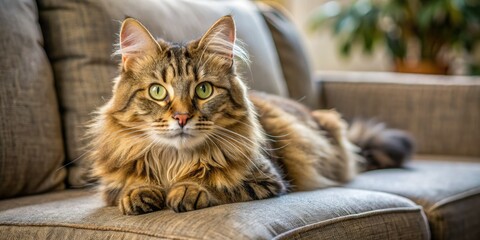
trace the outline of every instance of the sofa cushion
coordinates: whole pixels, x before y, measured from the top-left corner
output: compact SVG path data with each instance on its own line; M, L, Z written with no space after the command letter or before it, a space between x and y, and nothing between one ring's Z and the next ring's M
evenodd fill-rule
M0 202L0 229L2 236L11 239L23 239L27 236L34 236L38 239L52 238L77 239L273 239L346 239L359 238L378 239L428 239L429 235L428 225L420 207L414 204L410 200L389 194L338 188L317 191L292 193L281 197L257 201L229 204L183 213L176 213L170 210L166 210L138 216L123 216L116 207L104 207L100 196L85 191L73 190Z
M406 197L423 206L425 212L429 220L434 239L480 239L480 163L460 163L416 160L403 169L387 169L368 172L360 175L351 183L346 187L386 192L391 193Z
M112 59L113 45L117 40L121 21L128 16L139 19L155 36L171 41L182 42L198 38L220 17L227 14L232 14L237 22L237 36L244 41L252 61L251 67L241 70L247 81L253 88L285 96L288 94L273 43L267 27L253 3L246 1L208 1L164 0L160 1L150 0L143 1L129 0L103 0L87 1L65 0L39 0L40 18L45 37L47 54L51 59L58 88L60 102L63 112L68 160L72 160L81 156L82 139L85 130L84 126L91 117L91 113L107 101L111 94L112 80L117 74L119 58ZM69 175L71 185L81 184L74 167Z
M43 39L38 23L38 13L34 0L20 0L16 1L0 1L0 16L0 140L0 199L15 196L38 193L63 188L66 171L62 166L64 158L60 119L50 64L42 47Z
M263 3L265 2L256 2L267 24L275 44L282 70L288 89L290 98L297 100L305 104L314 109L319 108L320 102L320 98L318 88L314 85L313 72L304 47L302 41L301 36L293 22L287 15L285 11L280 5L273 2Z

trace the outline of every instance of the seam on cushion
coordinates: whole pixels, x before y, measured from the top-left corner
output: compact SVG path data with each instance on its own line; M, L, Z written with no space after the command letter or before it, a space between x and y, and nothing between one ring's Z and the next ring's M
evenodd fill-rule
M417 206L415 207L404 207L384 209L376 210L344 216L329 219L314 223L295 228L282 233L274 237L273 239L285 239L294 234L303 232L320 227L326 226L347 220L358 219L385 214L398 213L410 213L417 212L422 213L422 206ZM424 221L427 221L426 217L423 213L422 217ZM428 224L425 228L430 236Z
M28 227L63 227L67 228L78 229L98 231L111 231L123 233L130 233L147 236L161 238L179 239L188 240L201 240L201 238L188 237L175 235L167 235L151 233L141 231L112 227L102 227L86 225L68 224L33 224L11 223L1 223L0 226L5 226Z
M457 201L462 199L480 194L480 188L477 187L454 195L448 197L438 201L431 206L425 211L429 212L433 211L443 206Z

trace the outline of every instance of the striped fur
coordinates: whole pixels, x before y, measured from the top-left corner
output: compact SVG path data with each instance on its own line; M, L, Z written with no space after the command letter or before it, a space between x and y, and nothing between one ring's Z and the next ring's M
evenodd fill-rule
M117 205L124 214L133 215L169 208L179 212L194 210L220 204L268 198L281 195L288 191L307 190L336 185L348 181L358 172L356 163L360 157L355 154L356 148L346 137L346 125L335 111L310 111L296 102L265 94L252 92L248 94L246 85L236 74L237 63L249 60L244 51L235 44L235 25L231 16L225 16L217 21L201 38L182 45L154 39L141 23L133 19L126 19L122 26L118 53L122 55L121 74L115 81L112 100L99 109L90 127L91 144L90 158L93 162L92 175L98 179L107 204ZM154 100L148 92L152 84L159 84L167 90L167 96L161 100ZM212 95L203 100L198 96L195 89L203 83L210 83L213 89ZM182 127L178 116L182 117L186 124Z

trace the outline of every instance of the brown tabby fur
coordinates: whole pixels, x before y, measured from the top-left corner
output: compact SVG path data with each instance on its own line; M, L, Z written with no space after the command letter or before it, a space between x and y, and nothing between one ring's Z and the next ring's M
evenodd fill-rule
M236 73L235 55L243 55L235 46L235 27L232 17L226 16L216 22L201 39L180 45L154 40L149 32L137 21L131 18L124 21L120 35L121 40L119 52L122 56L121 73L115 82L112 99L100 109L90 128L92 139L90 158L93 162L93 175L99 178L102 192L108 205L118 205L122 213L130 215L146 213L169 207L178 213L226 203L268 198L281 195L289 191L309 190L336 185L350 180L358 172L356 148L346 137L346 124L335 111L323 110L311 111L296 102L262 93L253 92L247 93L247 87ZM149 85L159 83L167 89L169 96L164 100L158 102L149 96ZM213 95L203 101L195 95L195 87L206 80L213 85ZM182 128L174 117L178 114L188 115L187 124Z

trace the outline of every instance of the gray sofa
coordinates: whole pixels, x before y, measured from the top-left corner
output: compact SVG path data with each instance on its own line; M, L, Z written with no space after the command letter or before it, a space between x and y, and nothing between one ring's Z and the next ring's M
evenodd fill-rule
M388 73L368 73L312 72L295 28L282 12L274 7L245 1L111 0L80 1L72 0L0 0L0 211L0 239L291 239L480 239L480 78L407 75ZM252 61L250 68L245 67L241 72L252 88L296 99L312 107L335 108L348 119L356 117L375 117L394 127L410 131L416 138L418 155L403 168L378 170L364 173L345 186L306 192L291 193L281 197L258 201L230 204L180 214L166 210L138 216L122 216L116 207L105 207L100 197L84 178L85 168L82 164L85 125L94 109L100 106L110 97L113 78L116 74L118 59L111 57L112 43L116 42L121 20L128 16L138 18L158 37L174 41L197 38L217 17L233 13L238 25L238 37L243 39Z

